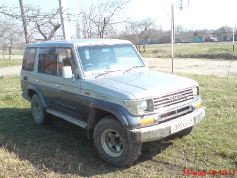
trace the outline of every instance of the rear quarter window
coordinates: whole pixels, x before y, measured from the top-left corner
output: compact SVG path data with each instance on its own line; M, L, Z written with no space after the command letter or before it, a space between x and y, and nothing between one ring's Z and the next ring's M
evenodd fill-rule
M24 51L24 53L22 67L23 70L32 71L33 71L34 67L35 58L36 54L36 49L38 48L26 48Z

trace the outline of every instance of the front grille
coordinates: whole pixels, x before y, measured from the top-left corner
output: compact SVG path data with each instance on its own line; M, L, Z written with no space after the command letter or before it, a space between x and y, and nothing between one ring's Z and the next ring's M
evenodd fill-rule
M177 104L183 102L195 99L193 97L193 93L191 88L188 89L184 90L183 90L173 93L172 93L159 97L153 99L154 103L154 109L156 110L160 108L166 107Z
M180 108L176 110L174 110L164 113L161 114L159 119L159 123L165 122L170 120L175 119L182 116L186 115L192 112L192 107L190 106L187 106Z

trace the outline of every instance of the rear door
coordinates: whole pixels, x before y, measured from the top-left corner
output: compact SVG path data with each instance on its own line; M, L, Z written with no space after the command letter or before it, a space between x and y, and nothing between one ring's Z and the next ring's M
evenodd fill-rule
M53 106L55 101L53 96L54 90L54 86L52 83L53 76L55 72L56 68L55 57L55 48L52 48L46 47L44 48L38 48L38 63L37 67L38 73L36 73L35 78L35 83L38 88L40 88L44 96L45 100L49 106Z

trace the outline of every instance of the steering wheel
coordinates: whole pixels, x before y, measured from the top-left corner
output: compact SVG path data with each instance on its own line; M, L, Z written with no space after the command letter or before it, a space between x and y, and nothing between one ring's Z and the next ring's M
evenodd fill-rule
M89 67L94 67L95 65L91 63L90 63L83 65L84 70L85 69Z

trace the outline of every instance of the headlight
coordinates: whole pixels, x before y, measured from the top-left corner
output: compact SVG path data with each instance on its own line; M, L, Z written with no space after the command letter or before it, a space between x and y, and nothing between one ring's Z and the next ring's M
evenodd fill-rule
M141 115L145 113L145 111L152 111L153 109L153 102L150 98L150 100L124 100L124 104L125 106L131 114L136 115Z
M197 87L193 87L195 88L192 88L194 99L196 99L199 95L199 88Z

